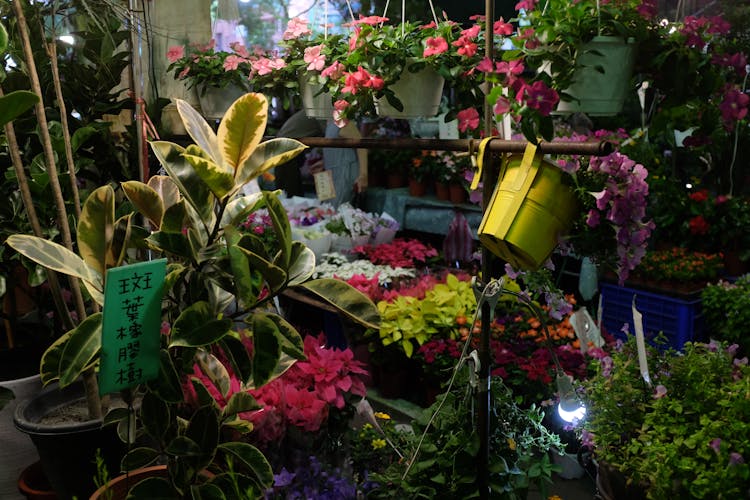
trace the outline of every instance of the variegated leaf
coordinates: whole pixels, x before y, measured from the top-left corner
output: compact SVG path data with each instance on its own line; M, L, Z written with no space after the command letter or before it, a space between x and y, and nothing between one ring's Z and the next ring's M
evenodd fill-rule
M140 213L146 217L151 224L154 230L158 230L160 228L165 209L165 205L157 192L149 185L143 183L138 181L126 181L121 184L124 192L127 197Z
M261 143L243 163L239 165L235 177L235 186L242 186L267 171L294 158L307 148L304 144L294 139L282 138L275 138Z
M209 378L216 388L218 388L222 395L226 398L230 389L230 376L224 365L213 355L202 349L198 349L195 354L195 358L204 374Z
M214 195L219 199L221 199L234 188L234 183L233 172L228 171L227 167L216 163L200 156L185 154L184 157L193 167L200 178L209 188Z
M105 185L92 192L85 201L77 228L78 251L82 259L102 276L106 272L109 254L114 231L114 191L111 186Z
M255 93L247 93L232 104L225 114L219 126L217 136L223 162L232 167L233 174L238 165L243 164L255 150L262 139L266 128L268 105L267 99L263 94Z
M211 127L201 115L185 101L180 99L175 99L176 106L181 117L186 130L197 146L206 152L210 157L219 163L221 156L221 152L216 135Z
M148 186L156 192L162 201L163 206L165 210L180 201L180 195L178 187L169 176L160 175L156 175L149 178L148 182Z

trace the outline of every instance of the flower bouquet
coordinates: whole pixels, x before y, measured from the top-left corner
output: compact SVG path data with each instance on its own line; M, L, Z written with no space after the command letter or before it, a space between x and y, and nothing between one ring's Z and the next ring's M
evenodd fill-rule
M248 77L251 72L250 55L245 47L238 43L232 44L232 52L220 51L215 50L215 40L211 40L207 45L172 46L168 49L167 57L170 64L166 70L173 73L175 79L188 81L188 88L199 87L200 94L204 95L208 88L225 88L229 85L238 87L245 91L250 89Z

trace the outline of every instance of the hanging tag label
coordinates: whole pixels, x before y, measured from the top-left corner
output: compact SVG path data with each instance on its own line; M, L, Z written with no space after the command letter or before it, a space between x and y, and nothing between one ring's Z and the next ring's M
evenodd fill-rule
M642 314L636 309L636 295L634 295L632 302L632 311L636 340L638 355L640 372L644 380L650 387L652 384L649 373L648 368L646 353L644 332L643 329Z
M594 347L601 347L604 343L600 330L585 307L583 307L571 314L570 321L580 342L580 351L585 354L587 352L589 342Z
M332 172L329 170L325 170L313 174L316 194L318 199L321 201L332 199L336 197L336 192L332 176Z
M101 359L99 375L100 395L119 391L158 377L161 321L161 305L166 267L166 258L109 269L106 274L106 282L102 324Z

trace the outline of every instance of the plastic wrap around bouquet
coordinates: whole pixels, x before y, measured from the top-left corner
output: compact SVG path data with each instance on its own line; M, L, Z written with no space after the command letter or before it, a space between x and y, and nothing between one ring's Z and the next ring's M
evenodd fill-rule
M498 182L478 231L479 240L485 247L517 269L533 270L539 268L550 256L560 238L567 233L578 210L577 200L574 191L564 180L565 173L552 163L544 160L535 145L529 144L523 155L509 155L503 162Z

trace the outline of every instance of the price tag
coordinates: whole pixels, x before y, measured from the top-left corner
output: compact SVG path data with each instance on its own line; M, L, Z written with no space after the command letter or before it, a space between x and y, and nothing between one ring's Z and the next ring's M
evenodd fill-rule
M321 202L336 197L335 187L333 183L332 172L329 170L325 170L313 174L315 189L317 197Z
M638 355L640 372L645 382L650 386L652 385L648 369L645 345L645 341L642 318L642 314L636 309L636 295L634 295L632 302L632 312L635 332Z
M99 378L100 393L105 394L129 388L157 377L159 369L159 359L161 319L161 305L166 267L166 258L108 269L107 270L102 324L101 359Z

